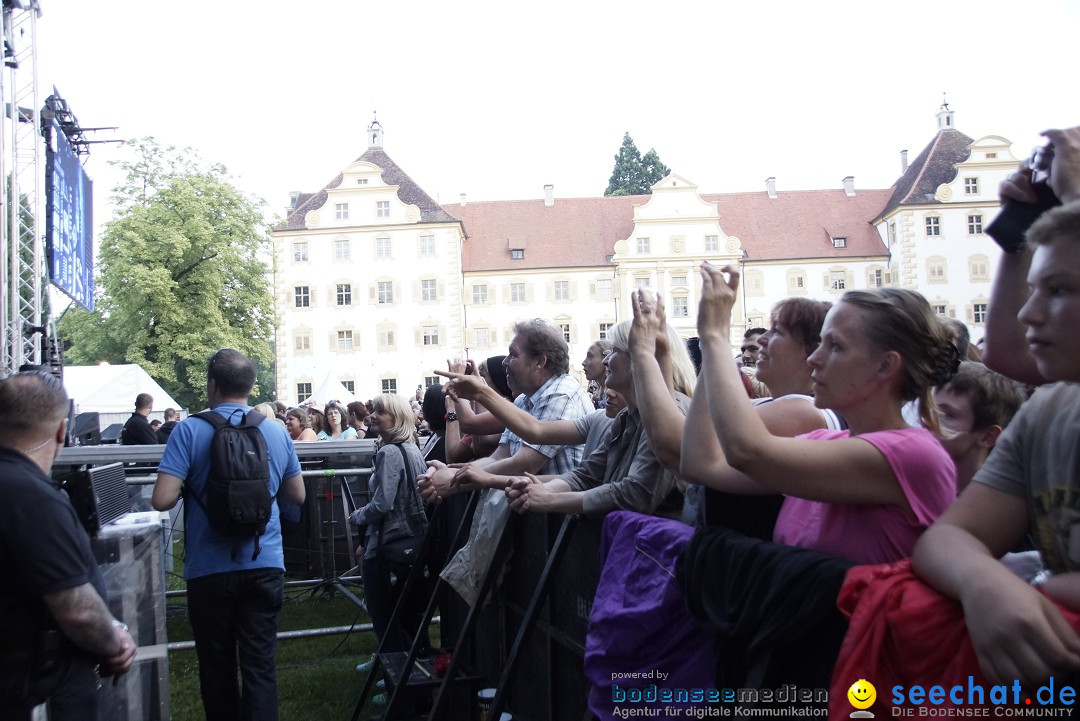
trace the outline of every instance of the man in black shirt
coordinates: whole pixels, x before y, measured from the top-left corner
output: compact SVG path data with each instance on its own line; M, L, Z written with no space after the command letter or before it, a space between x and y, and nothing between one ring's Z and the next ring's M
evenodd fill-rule
M46 372L23 372L0 381L0 577L5 581L0 587L0 717L28 721L35 705L48 701L52 721L97 718L97 665L103 676L127 672L134 658L136 645L123 624L113 618L104 601L104 585L87 537L65 493L57 488L48 474L67 433L68 398L58 379Z
M135 400L135 411L125 424L120 437L121 445L151 445L160 443L157 436L150 427L148 417L153 407L153 397L147 393L139 393Z
M164 414L164 422L156 431L157 442L161 444L167 443L169 436L179 421L179 415L175 408L170 407L165 409Z

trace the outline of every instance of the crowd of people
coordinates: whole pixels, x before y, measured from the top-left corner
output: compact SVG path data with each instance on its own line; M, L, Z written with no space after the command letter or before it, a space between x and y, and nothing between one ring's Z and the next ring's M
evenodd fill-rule
M568 345L556 327L540 318L516 323L506 356L449 362L441 384L418 386L412 399L385 393L365 403L265 404L254 409L269 421L256 424L270 450L272 491L297 504L304 498L294 443L376 439L367 503L354 512L368 611L383 650L403 650L425 632L418 600L402 597L403 578L421 559L417 550L439 505L452 506L471 493L481 495L468 539L437 572L466 603L478 604L478 585L513 514L562 513L601 519L623 547L601 549L607 562L629 564L627 550L665 541L648 562L657 588L677 587L683 605L667 606L650 622L680 641L668 648L662 634L618 662L642 670L713 658L715 689L767 682L832 686L833 713L843 711L847 687L856 680L925 683L955 679L1035 688L1053 678L1074 686L1080 675L1080 501L1076 439L1080 413L1080 128L1047 131L1053 159L1047 168L1021 168L1002 183L1002 199L1031 204L1041 182L1061 201L1032 224L1022 245L1007 245L994 284L983 346L971 343L965 326L936 316L924 296L898 287L847 291L835 304L804 298L784 299L772 309L767 328L750 328L733 354L740 272L702 263L696 365L657 297L641 288L631 296L632 315L591 346L581 363L585 386L571 375ZM280 518L275 505L260 550L224 538L189 504L187 578L207 718L274 715L273 633L281 596ZM167 442L152 503L162 510L208 485L212 424L169 417L155 433L146 421L153 399L139 397L123 442ZM34 419L14 400L0 406L1 428L27 428L18 436L0 435L0 447L30 485L48 466L65 429L58 398L47 397L58 412ZM207 387L213 411L236 424L246 417L255 366L238 352L222 350L207 362ZM103 595L80 551L38 585L42 607L56 613L57 594L80 588L99 612ZM131 638L119 630L89 636L56 619L80 654L117 674L129 667ZM40 377L0 380L0 397L54 393ZM597 598L622 581L617 571L603 574ZM585 674L595 682L601 654L587 654ZM16 514L3 530L36 521ZM601 716L611 711L593 695L589 704ZM673 631L690 623L692 642Z
M754 552L795 559L794 550L840 561L830 569L839 597L849 599L842 631L862 639L889 616L861 611L858 604L873 604L875 584L917 584L920 591L960 602L962 630L974 651L964 659L939 662L991 683L1020 683L1033 688L1051 677L1080 679L1079 586L1072 573L1080 564L1074 532L1079 495L1070 486L1077 467L1072 432L1080 412L1072 384L1080 379L1080 351L1073 342L1080 282L1080 129L1046 133L1055 150L1047 182L1063 206L1045 213L1027 233L1027 244L1004 255L982 347L971 342L964 324L936 316L922 295L899 287L849 291L835 304L796 297L773 308L768 328L751 328L736 356L730 348L740 280L738 268L702 265L697 327L702 362L695 377L685 345L671 330L658 299L642 288L632 295L633 319L614 326L603 345L592 346L582 365L592 393L568 376L567 348L551 325L538 320L517 324L504 365L515 400L467 368L438 371L447 381L435 394L445 398L442 434L460 433L466 418L476 432L503 432L494 451L453 460L430 458L418 481L419 494L432 505L473 490L485 494L480 513L491 515L442 573L465 598L490 557L482 528L497 538L509 513L564 513L611 519L622 511L681 522L695 528L692 552L700 554L754 542ZM687 608L733 604L733 598L700 598L732 591L686 580ZM1020 169L1002 187L1003 198L1023 203L1033 198L1031 169ZM868 581L856 569L879 568L881 579ZM918 630L903 626L886 631L905 638ZM829 614L837 610L835 591L823 603ZM697 620L707 629L720 624L703 613ZM848 668L836 639L836 668ZM828 686L832 664L814 677ZM598 356L605 369L602 385L595 369Z

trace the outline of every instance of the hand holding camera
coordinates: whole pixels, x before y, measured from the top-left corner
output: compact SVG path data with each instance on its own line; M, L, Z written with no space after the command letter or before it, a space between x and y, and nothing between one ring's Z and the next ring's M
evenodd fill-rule
M1004 203L1000 212L986 228L986 232L1007 253L1019 253L1025 246L1025 233L1040 215L1061 203L1048 182L1051 176L1054 154L1054 145L1049 143L1035 149L1032 155L1017 173L1012 174L999 188Z

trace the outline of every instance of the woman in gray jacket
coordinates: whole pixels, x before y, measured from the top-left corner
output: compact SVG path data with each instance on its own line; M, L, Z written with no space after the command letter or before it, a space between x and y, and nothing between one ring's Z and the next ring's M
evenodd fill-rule
M406 400L394 394L384 394L375 398L373 411L369 419L369 431L380 438L369 480L370 502L353 513L352 520L362 528L362 545L355 553L362 563L366 603L377 638L383 642L382 651L407 651L422 619L423 601L405 604L392 628L387 626L400 597L411 565L390 560L384 550L389 543L408 537L420 539L426 533L428 520L416 486L416 478L426 470L426 465L414 439L415 418Z

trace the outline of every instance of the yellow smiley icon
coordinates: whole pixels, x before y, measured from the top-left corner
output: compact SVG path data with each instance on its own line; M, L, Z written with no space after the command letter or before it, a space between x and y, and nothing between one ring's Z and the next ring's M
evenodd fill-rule
M849 688L847 694L848 698L853 707L860 710L868 708L873 705L876 699L876 690L873 685L864 679L860 679Z

